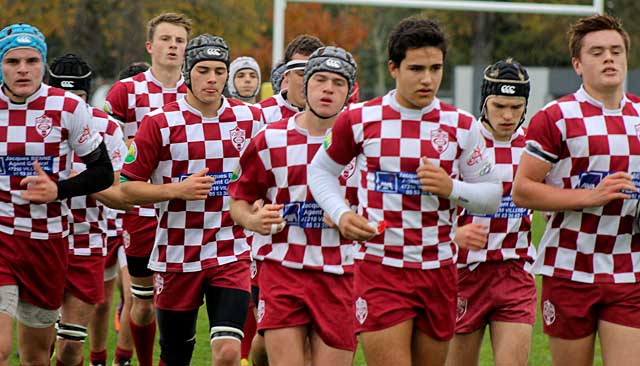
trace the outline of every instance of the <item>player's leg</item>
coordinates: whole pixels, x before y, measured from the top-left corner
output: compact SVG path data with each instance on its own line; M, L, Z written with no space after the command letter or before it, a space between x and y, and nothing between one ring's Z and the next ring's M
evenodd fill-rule
M245 322L245 326L243 330L244 334L241 344L241 366L249 366L249 358L251 347L252 341L256 333L256 324L255 317L253 311L254 306L252 300L249 306L249 310L247 313L247 317Z
M105 262L104 285L104 299L101 303L97 304L92 318L89 323L90 360L92 366L104 365L106 366L107 356L106 346L109 329L110 313L117 274L117 269L118 265L114 253L113 259L108 255Z
M414 326L411 344L412 366L438 366L445 365L449 346L449 340L438 340L428 335L418 328Z
M57 332L56 361L57 365L73 366L82 365L83 361L84 342L87 336L87 327L95 309L95 305L84 301L67 292L64 299L62 309L62 314Z
M160 366L189 366L191 361L193 350L195 345L196 327L198 313L198 309L183 311L174 311L161 309L157 309L158 326L160 333Z
M533 276L524 269L524 263L519 261L512 260L495 264L495 274L492 283L488 284L496 305L490 316L491 336L495 366L527 366L531 346L531 342L537 302L537 288Z
M131 288L131 283L127 265L123 247L120 247L118 251L118 260L120 267L119 277L122 287L122 294L123 306L120 319L120 328L118 332L116 347L114 358L114 366L124 366L129 364L133 355L134 344L131 334L131 329L129 323L129 316L131 308L132 299Z
M457 333L452 340L450 344L450 347L447 358L447 366L475 366L479 365L479 359L480 351L485 330L484 326L470 333Z
M632 362L640 362L640 347L637 346L640 344L640 329L613 323L604 320L600 320L598 325L602 352L603 365L620 365L631 364L631 360L636 360Z
M311 353L311 364L315 366L348 366L352 364L354 353L352 350L348 350L332 347L326 344L320 335L317 332L313 331L309 334Z
M54 310L44 309L20 300L18 304L17 319L18 350L20 357L20 364L24 366L39 365L48 365L50 361L50 350L55 338L55 330L54 325L58 316L58 311Z
M528 365L528 360L531 347L531 341L533 328L532 325L523 323L513 323L496 321L491 323L491 339L494 357L494 362L496 366L524 366Z
M264 338L259 332L256 332L251 342L251 350L250 352L253 366L265 366L269 365ZM250 268L251 278L251 294L254 306L253 313L257 323L258 316L257 312L257 308L259 300L259 285L258 285L261 261L253 260Z
M294 327L275 329L269 329L265 331L265 341L268 357L268 362L270 366L304 365L305 359L304 349L308 331L308 326L298 326Z
M0 288L0 366L9 366L9 362L11 354L13 337L13 321L16 317L19 294L17 285L2 285Z
M360 338L366 361L368 366L382 366L386 365L407 366L412 365L411 353L412 351L411 343L413 328L413 320L411 319L381 330L364 332L360 332Z
M234 288L214 287L209 284L205 285L205 292L207 311L210 324L210 337L212 357L212 365L216 366L237 365L240 360L240 343L244 335L242 331L248 310L250 299L249 287L248 268L247 271L246 286L241 286L248 290L242 290ZM234 266L234 263L219 268Z
M544 331L549 337L549 342L553 366L582 366L593 365L595 334L597 327L597 317L596 308L600 299L600 292L597 287L592 284L579 283L564 279L544 276L542 282L541 305Z
M153 348L155 340L156 328L156 322L154 312L153 300L154 286L152 272L147 268L148 258L142 257L135 257L127 255L127 260L131 284L130 288L132 296L131 299L131 310L129 313L129 325L136 352L140 366L152 366L153 360Z

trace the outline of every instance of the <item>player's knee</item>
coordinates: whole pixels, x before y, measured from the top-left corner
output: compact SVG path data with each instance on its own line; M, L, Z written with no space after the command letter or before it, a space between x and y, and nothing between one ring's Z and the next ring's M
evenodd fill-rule
M166 365L173 366L189 366L194 348L195 344L195 336L188 340L165 337L161 337L160 341L161 351L160 358Z
M149 303L153 300L154 290L153 285L149 286L139 285L132 283L130 287L132 295L134 299L134 302L139 303Z
M212 341L213 353L214 360L216 365L235 365L240 359L241 354L240 351L240 343L232 339L219 339Z
M60 323L56 325L57 331L57 338L61 343L61 348L69 352L73 352L77 349L82 349L85 340L88 334L87 331L87 327L75 324L65 323Z

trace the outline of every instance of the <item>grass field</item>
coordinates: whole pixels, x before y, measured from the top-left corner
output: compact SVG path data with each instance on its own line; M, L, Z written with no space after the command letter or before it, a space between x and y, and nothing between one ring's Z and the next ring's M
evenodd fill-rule
M200 311L197 329L197 341L191 365L196 366L206 366L210 365L210 358L208 322L206 312L203 306ZM552 364L549 350L547 337L543 334L540 314L538 312L536 324L534 328L530 361L530 365L535 366L544 366ZM489 332L486 331L481 354L480 366L486 366L493 365L493 357L491 352ZM544 224L542 220L538 215L534 215L533 232L533 241L537 245L544 229ZM115 349L115 334L112 328L109 335L108 352L110 363ZM362 366L367 365L361 350L358 350L354 363L355 366ZM602 365L599 344L597 346L594 365ZM156 365L159 358L159 347L156 341L155 355ZM11 365L19 365L17 358L13 356ZM85 354L85 364L88 365L88 349ZM540 278L536 280L540 285ZM117 299L114 303L117 305Z

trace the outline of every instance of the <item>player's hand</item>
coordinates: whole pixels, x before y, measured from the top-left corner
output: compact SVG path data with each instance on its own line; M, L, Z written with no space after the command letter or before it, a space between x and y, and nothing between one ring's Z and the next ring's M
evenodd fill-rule
M52 180L40 166L38 161L34 161L33 165L36 175L27 177L21 180L20 185L26 187L26 190L21 193L23 199L36 203L46 203L54 201L57 198L58 192L57 184Z
M370 226L366 218L351 211L345 213L340 217L339 228L341 235L350 240L359 241L369 240L379 234L377 232L372 226Z
M486 247L488 239L488 228L486 225L479 223L471 223L466 225L456 228L454 242L461 248L471 250L479 250Z
M199 172L191 175L178 184L176 194L176 199L189 200L206 200L209 196L210 190L216 178L206 175L208 167Z
M634 192L638 191L634 184L630 175L625 172L617 172L607 176L591 191L587 195L588 202L587 207L592 207L603 206L616 199L630 199L629 195L620 191L625 190Z
M443 198L448 198L451 193L453 185L452 179L449 175L443 168L434 165L425 157L421 157L422 165L417 170L417 174L421 187L424 192L429 192Z
M263 235L275 234L283 230L286 224L285 220L281 217L280 210L285 206L282 204L270 204L264 205L264 201L261 199L253 203L253 212L248 221L247 229Z
M337 226L331 219L326 211L325 211L323 215L323 221L325 225L329 228L337 228ZM348 199L346 197L344 200L347 205L347 206L351 207L351 205Z

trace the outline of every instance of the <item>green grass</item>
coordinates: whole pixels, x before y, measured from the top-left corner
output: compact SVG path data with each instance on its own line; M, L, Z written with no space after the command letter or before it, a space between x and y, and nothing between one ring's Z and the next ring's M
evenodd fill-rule
M204 305L200 310L197 326L196 346L194 352L191 365L195 366L209 366L211 357L209 346L209 341L208 320ZM535 366L545 366L551 364L551 359L547 337L543 333L541 319L539 307L534 327L530 360L530 365ZM493 365L493 359L490 342L489 332L486 331L480 357L480 366L486 366ZM544 223L540 216L536 214L534 218L532 234L533 242L537 245L544 230ZM112 362L116 341L116 336L114 330L110 329L108 344L108 352L109 362ZM356 355L354 362L354 366L363 366L367 364L360 348ZM596 352L594 365L598 366L602 364L599 342L596 340ZM156 340L155 355L155 365L159 357L159 346ZM85 364L88 365L89 353L87 344L85 355ZM15 355L12 359L11 365L18 365L19 363ZM114 311L117 304L117 294L114 303ZM540 285L540 278L537 278L538 288Z

